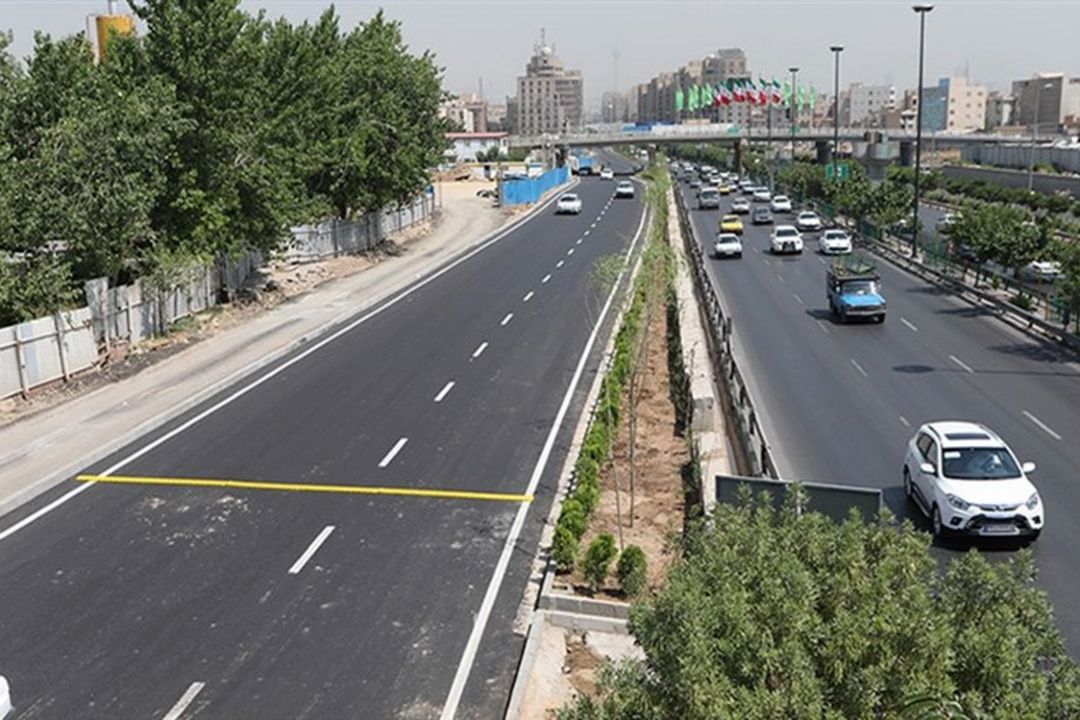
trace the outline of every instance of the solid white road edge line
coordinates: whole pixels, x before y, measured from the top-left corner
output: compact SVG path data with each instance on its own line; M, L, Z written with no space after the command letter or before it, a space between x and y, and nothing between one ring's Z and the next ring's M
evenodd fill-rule
M290 568L288 574L298 574L335 529L335 526L329 525L324 528L303 553Z
M410 296L414 293L537 218L546 216L542 211L556 202L559 195L555 194L524 219L503 229L486 241L407 288L309 347L180 425L104 470L98 475L109 476L235 401L337 339ZM4 530L0 532L0 541L4 540L94 486L96 482L85 482Z
M435 397L434 400L435 403L440 403L447 395L454 386L456 382L452 381L446 382L446 384Z
M869 377L868 376L867 372L861 367L857 361L852 358L851 357L850 361L857 371L865 377Z
M395 444L387 454L383 458L378 465L379 468L384 468L388 466L408 441L408 437L401 437Z
M440 716L440 720L453 720L467 682L493 606L500 589L515 545L524 523L530 504L521 502L479 609ZM545 469L559 431L585 368L586 363L613 302L614 297L629 264L629 260L639 240L645 224L646 211L643 205L641 220L633 241L627 251L623 269L610 291L582 353L529 481L526 494L533 495Z
M970 374L974 374L975 372L972 368L958 358L954 355L949 355L950 360Z
M513 317L514 313L508 313L502 320L500 323L500 326L506 326L510 322Z
M901 323L907 327L914 332L918 332L918 328L912 323L905 318L901 318Z
M1057 440L1061 440L1063 437L1056 432L1034 415L1025 409L1023 413L1026 417L1043 430Z
M477 348L472 355L472 358L475 359L479 357L488 347L488 342L482 342Z
M168 713L164 716L162 720L178 720L187 708L201 691L205 687L205 683L201 682L193 682Z

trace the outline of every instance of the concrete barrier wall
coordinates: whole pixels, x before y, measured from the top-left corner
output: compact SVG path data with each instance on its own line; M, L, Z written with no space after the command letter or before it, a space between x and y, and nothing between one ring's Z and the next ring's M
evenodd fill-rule
M1025 172L1032 156L1030 146L1017 144L1015 145L1004 145L968 146L963 151L964 160L975 162L988 166L998 166L994 168L974 168L978 170L996 172L1003 168L1012 168ZM1034 150L1034 164L1049 163L1064 171L1080 173L1080 148L1037 146ZM1060 176L1036 174L1036 183L1041 178L1057 181L1070 179ZM1035 185L1034 189L1046 192L1058 189L1052 185L1045 187ZM1080 196L1080 187L1071 184L1071 192L1076 196ZM1026 188L1026 171L1023 186ZM1071 179L1074 184L1077 179Z

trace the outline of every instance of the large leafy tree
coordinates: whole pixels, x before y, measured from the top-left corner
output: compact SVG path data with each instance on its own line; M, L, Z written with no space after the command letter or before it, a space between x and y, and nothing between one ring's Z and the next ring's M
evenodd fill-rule
M1035 587L1031 556L1024 551L1016 560L992 564L974 551L953 561L943 576L929 552L929 537L906 527L864 522L855 516L840 526L817 514L775 510L765 503L719 507L709 528L693 533L664 590L631 610L631 630L646 653L644 662L628 662L607 669L595 697L583 697L562 711L563 720L695 718L871 720L909 716L913 698L947 698L974 716L1051 720L1080 717L1080 671L1066 655L1044 594Z

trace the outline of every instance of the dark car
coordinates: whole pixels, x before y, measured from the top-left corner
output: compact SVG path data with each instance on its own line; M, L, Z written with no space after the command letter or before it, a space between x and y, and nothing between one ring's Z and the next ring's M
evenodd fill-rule
M752 213L751 220L752 224L756 225L763 224L769 224L773 223L773 215L768 207L755 207Z

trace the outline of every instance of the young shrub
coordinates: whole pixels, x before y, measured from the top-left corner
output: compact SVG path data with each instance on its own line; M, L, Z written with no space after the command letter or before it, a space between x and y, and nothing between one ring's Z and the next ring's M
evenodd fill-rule
M557 572L562 573L571 572L575 566L579 547L578 539L563 523L556 525L551 551L551 558L555 561Z
M603 533L591 542L585 554L583 570L594 592L602 585L607 575L609 566L617 553L615 539L611 533Z
M582 503L577 497L572 496L564 502L558 522L558 526L564 526L573 534L575 538L580 538L584 533L587 523L588 516Z
M625 548L618 561L616 572L620 588L627 597L634 597L644 589L647 577L646 573L647 563L645 554L639 546L630 545Z
M598 505L600 494L598 481L594 478L590 480L580 481L574 492L574 496L580 503L587 516L591 515Z

